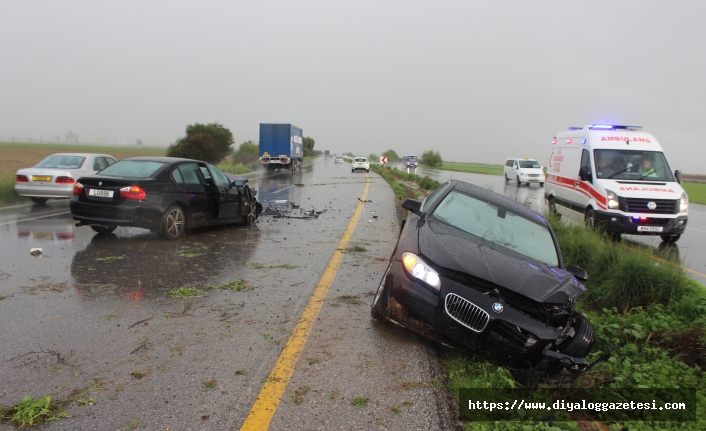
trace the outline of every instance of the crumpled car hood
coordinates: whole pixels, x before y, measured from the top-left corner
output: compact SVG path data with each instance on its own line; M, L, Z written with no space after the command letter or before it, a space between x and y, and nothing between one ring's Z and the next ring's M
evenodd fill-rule
M564 292L571 301L585 293L585 287L581 284L567 271L528 259L518 258L504 253L486 243L470 240L473 236L436 222L428 220L419 230L419 250L422 255L436 265L483 279L538 302L564 303L557 298L567 298L558 292Z

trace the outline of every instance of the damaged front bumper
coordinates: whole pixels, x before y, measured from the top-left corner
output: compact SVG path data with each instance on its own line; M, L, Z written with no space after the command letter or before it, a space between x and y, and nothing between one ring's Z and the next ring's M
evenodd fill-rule
M393 259L382 280L373 304L380 316L394 323L399 324L441 344L460 350L479 354L500 361L512 368L524 370L532 370L526 380L538 380L539 374L556 375L564 371L570 374L580 373L591 366L584 357L575 357L558 352L557 345L567 340L567 330L547 324L514 307L492 293L482 291L440 275L441 286L439 290L409 275L400 261Z

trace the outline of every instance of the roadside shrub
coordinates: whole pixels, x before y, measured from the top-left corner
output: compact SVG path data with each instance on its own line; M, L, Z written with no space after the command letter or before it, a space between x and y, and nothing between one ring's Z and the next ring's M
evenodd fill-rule
M238 164L249 165L255 162L258 162L259 152L259 145L251 141L247 141L240 144L238 149L233 154L231 158L233 163Z
M435 168L443 166L443 161L439 152L433 150L425 151L419 159L419 163L423 165L431 168Z
M230 130L217 123L203 124L195 123L186 127L186 136L182 137L167 148L167 156L174 157L190 158L205 161L209 163L217 163L233 151L231 146L234 142L233 136Z
M15 181L15 175L14 173L10 175L4 175L0 176L0 204L7 204L20 201L27 200L28 202L28 199L17 194L14 189Z

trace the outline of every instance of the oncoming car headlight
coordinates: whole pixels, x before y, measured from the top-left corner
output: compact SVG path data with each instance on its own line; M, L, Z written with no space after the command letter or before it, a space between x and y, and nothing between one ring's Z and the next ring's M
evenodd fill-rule
M619 200L617 195L613 192L609 190L606 190L607 200L607 204L608 208L612 209L619 208Z
M414 277L428 284L438 290L440 290L440 279L438 273L431 268L415 254L408 252L403 252L403 265L408 272Z

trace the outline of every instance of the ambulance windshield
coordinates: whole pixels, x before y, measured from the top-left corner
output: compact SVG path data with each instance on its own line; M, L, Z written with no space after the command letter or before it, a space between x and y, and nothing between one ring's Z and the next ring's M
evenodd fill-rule
M673 182L674 178L663 152L634 150L595 149L594 156L596 171L596 175L598 179L636 180L644 181L652 181Z

